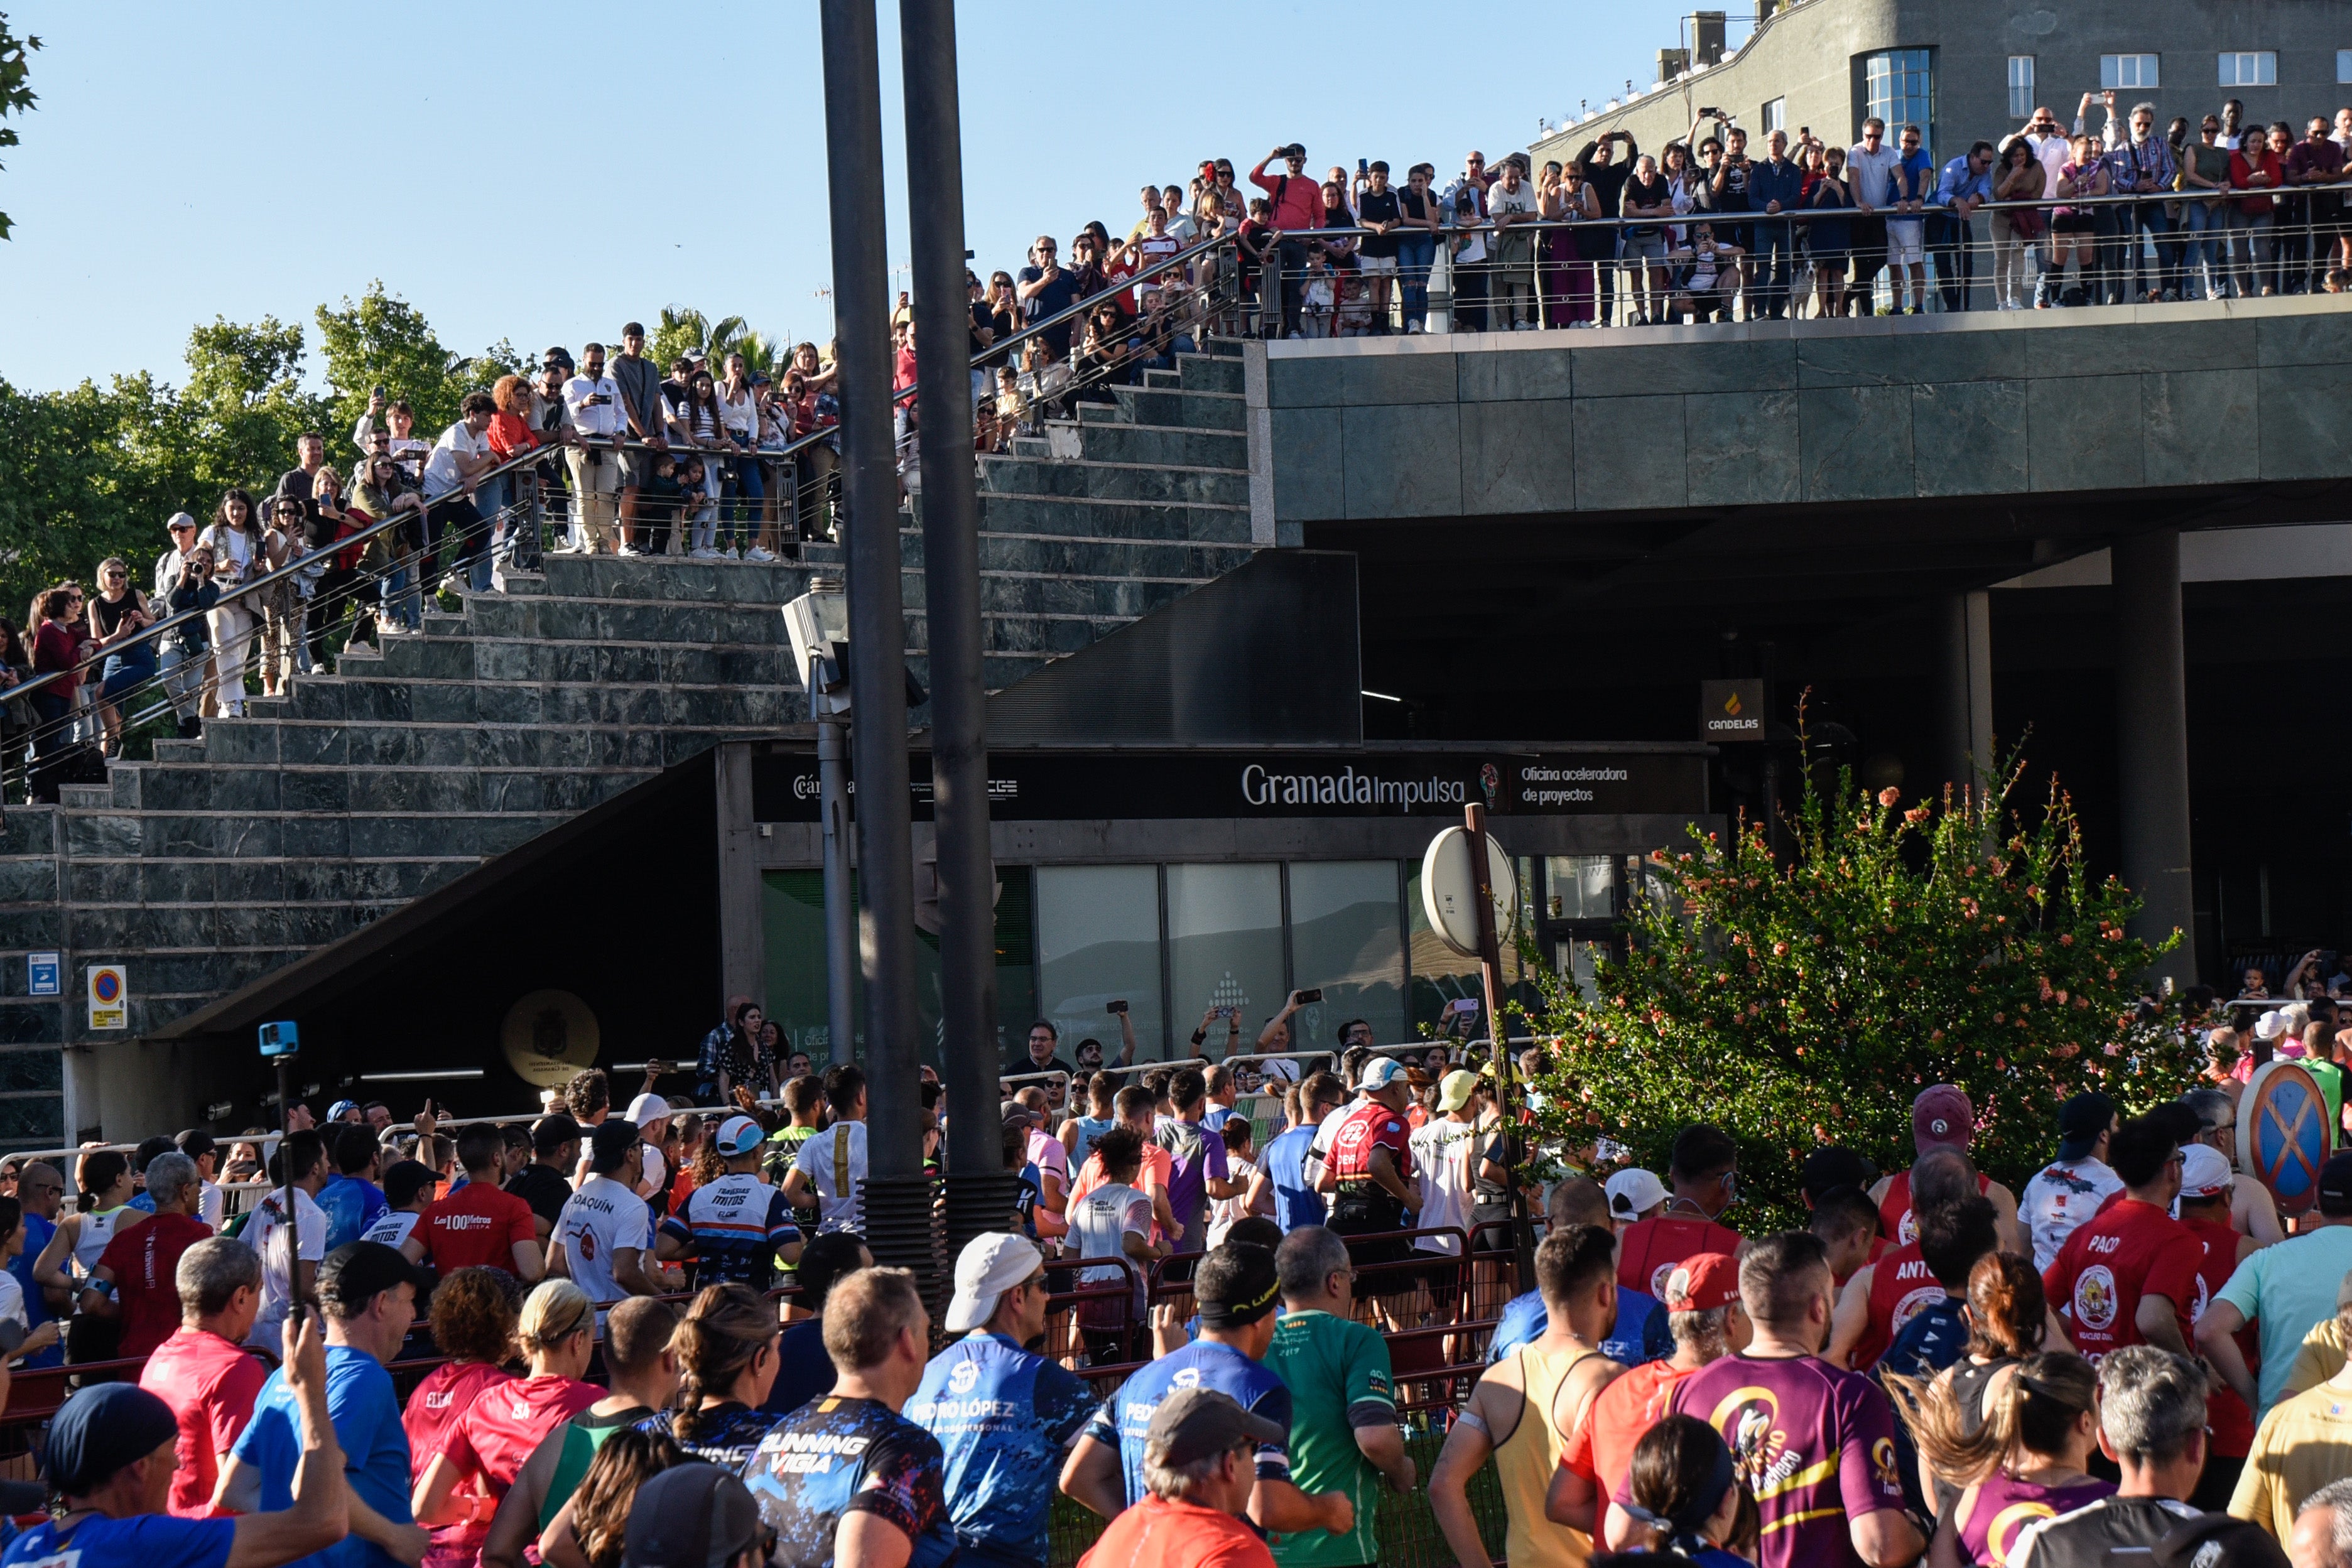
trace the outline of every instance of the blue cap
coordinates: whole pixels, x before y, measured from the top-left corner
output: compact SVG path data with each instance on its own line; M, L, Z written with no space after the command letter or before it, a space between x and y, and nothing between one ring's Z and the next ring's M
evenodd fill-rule
M326 1118L326 1122L332 1123L340 1120L348 1113L355 1111L359 1108L356 1102L346 1099L337 1101L330 1107Z
M166 1402L132 1384L112 1383L87 1386L73 1395L52 1421L45 1450L45 1464L51 1487L68 1497L87 1496L101 1489L116 1473L175 1439L178 1422Z
M1367 1092L1381 1090L1406 1074L1407 1070L1404 1064L1391 1057L1380 1057L1367 1063L1360 1082L1360 1087Z
M739 1114L729 1118L719 1128L715 1137L715 1145L720 1155L733 1157L751 1153L761 1145L765 1134L760 1124L748 1115Z

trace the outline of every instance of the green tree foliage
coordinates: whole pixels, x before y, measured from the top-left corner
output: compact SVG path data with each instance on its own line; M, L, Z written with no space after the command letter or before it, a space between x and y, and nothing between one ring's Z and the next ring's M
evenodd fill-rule
M731 315L713 319L701 311L687 306L665 306L648 340L647 356L665 370L678 355L707 350L714 376L723 373L725 358L731 353L743 353L749 371L780 380L790 356L790 343L750 329L743 317Z
M38 99L27 87L30 53L42 47L40 37L32 35L20 39L10 31L6 14L0 11L0 120L26 114L34 108ZM0 148L19 145L19 134L14 128L0 123ZM0 212L0 239L10 238L12 224L5 212Z
M164 423L171 449L185 455L203 495L216 500L219 492L235 486L258 490L274 484L279 474L294 465L295 438L308 430L323 430L330 415L326 401L304 391L300 382L305 340L300 328L267 317L256 325L233 324L221 319L193 331L185 356L190 374ZM212 508L190 507L202 518Z
M415 412L415 429L427 441L457 418L459 402L468 391L487 390L501 374L525 372L529 366L509 342L502 340L481 355L469 358L452 353L441 343L420 311L375 280L356 303L346 296L339 310L319 306L316 315L331 407L325 418L339 431L348 432L367 407L373 388L383 385L393 401L406 400Z
M1790 825L1795 846L1785 865L1774 860L1761 822L1740 820L1727 842L1695 831L1690 850L1652 856L1650 890L1628 912L1629 957L1599 964L1593 1000L1549 982L1544 1130L1566 1147L1609 1136L1628 1146L1635 1164L1662 1172L1677 1130L1700 1120L1722 1126L1739 1145L1742 1199L1777 1224L1801 1220L1800 1163L1811 1147L1837 1142L1895 1170L1913 1159L1909 1105L1924 1084L1951 1081L1969 1091L1978 1112L1977 1162L2014 1186L2047 1158L2058 1103L2080 1089L2102 1089L2127 1106L2171 1097L2192 1084L2199 1065L2190 1047L2137 1011L2139 977L2179 936L2155 946L2125 934L2139 901L2116 879L2089 875L2071 801L2053 784L2034 824L2007 806L2021 768L1984 784L1903 808L1894 789L1868 797L1843 773L1833 794L1809 790Z

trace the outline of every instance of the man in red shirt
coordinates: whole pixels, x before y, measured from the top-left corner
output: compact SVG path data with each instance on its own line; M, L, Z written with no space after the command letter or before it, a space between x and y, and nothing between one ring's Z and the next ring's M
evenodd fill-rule
M184 1518L216 1517L214 1496L221 1466L252 1416L254 1404L269 1374L264 1363L243 1345L258 1312L262 1279L259 1255L238 1239L216 1237L196 1241L179 1256L175 1277L182 1314L177 1331L155 1349L140 1374L139 1385L163 1399L174 1414L178 1427L168 1511Z
M1674 1356L1628 1369L1595 1396L1584 1420L1571 1436L1556 1471L1546 1503L1546 1518L1600 1538L1599 1508L1627 1480L1633 1449L1648 1428L1665 1414L1675 1385L1714 1361L1747 1348L1754 1331L1738 1297L1738 1265L1726 1253L1701 1253L1687 1260L1669 1273L1664 1303L1675 1344Z
M1249 173L1251 182L1269 193L1271 226L1279 235L1277 246L1284 337L1300 338L1300 307L1304 290L1302 279L1307 267L1306 232L1322 226L1323 208L1319 183L1305 174L1306 153L1303 145L1296 142L1272 150ZM1277 156L1286 162L1286 174L1268 176L1265 169Z
M2142 1342L2189 1355L2203 1243L2168 1211L2181 1187L2181 1158L2173 1119L2159 1113L2126 1121L2110 1139L2108 1163L2124 1184L2122 1198L2073 1232L2042 1278L2048 1300L2062 1317L2075 1348L2094 1364L2111 1352Z
M544 1256L528 1201L500 1188L496 1178L504 1140L495 1125L477 1124L463 1129L457 1141L457 1157L467 1172L467 1183L427 1208L400 1249L413 1264L430 1259L436 1270L445 1276L462 1267L481 1266L507 1271L527 1283L540 1280L544 1272Z
M1619 1284L1663 1299L1668 1278L1675 1266L1702 1252L1720 1252L1737 1258L1747 1244L1738 1233L1714 1221L1737 1197L1737 1149L1728 1136L1717 1128L1701 1123L1685 1128L1673 1144L1667 1174L1673 1195L1662 1216L1638 1221L1622 1231L1619 1254Z
M2234 1180L2228 1161L2213 1147L2195 1143L2183 1149L2178 1217L2198 1239L2202 1249L2190 1315L2193 1323L2201 1322L2210 1301L2219 1293L2241 1260L2259 1245L2231 1225ZM2243 1398L2223 1382L2208 1390L2209 1455L2191 1504L2210 1511L2225 1511L2256 1434L2252 1413ZM2259 1339L2252 1330L2242 1330L2241 1351L2259 1356Z
M1274 1559L1264 1541L1243 1519L1255 1479L1257 1446L1282 1442L1287 1434L1274 1423L1247 1411L1227 1393L1198 1387L1178 1390L1161 1402L1150 1423L1144 1447L1143 1478L1150 1495L1114 1517L1078 1568L1274 1568Z
M1920 1156L1939 1146L1968 1155L1972 1145L1974 1127L1973 1103L1966 1092L1955 1084L1931 1084L1916 1098L1913 1112L1915 1149ZM1882 1226L1891 1244L1898 1245L1916 1239L1912 1207L1910 1173L1905 1170L1882 1178L1869 1190L1872 1200L1880 1206ZM2019 1222L2017 1200L2010 1189L1979 1172L1977 1176L1978 1191L1994 1203L2003 1249L2026 1256L2028 1241Z
M180 1258L191 1246L214 1235L211 1227L193 1216L201 1197L201 1178L194 1162L182 1154L158 1155L148 1166L145 1186L155 1206L154 1218L119 1234L107 1245L79 1297L82 1312L120 1319L121 1333L118 1354L125 1358L146 1356L180 1327L183 1312L175 1275Z
M1914 1314L1945 1297L1945 1290L1933 1275L1915 1239L1856 1270L1840 1289L1826 1360L1853 1371L1867 1371ZM1976 1193L1978 1174L1969 1157L1949 1147L1937 1147L1925 1153L1911 1170L1913 1202L1922 1209L1958 1202Z

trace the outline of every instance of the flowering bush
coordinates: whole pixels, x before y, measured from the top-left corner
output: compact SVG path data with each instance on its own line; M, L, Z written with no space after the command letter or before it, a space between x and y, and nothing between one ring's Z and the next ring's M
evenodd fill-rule
M1774 1223L1801 1223L1800 1164L1813 1146L1841 1143L1896 1171L1914 1159L1909 1107L1921 1086L1950 1081L1969 1092L1979 1119L1973 1155L1983 1170L2017 1188L2051 1155L2058 1105L2077 1090L2100 1089L2134 1106L2174 1096L2194 1082L2194 1050L2158 1020L2138 1018L2139 976L2179 935L2156 946L2125 934L2139 902L2119 881L2088 874L2071 800L2053 784L2034 826L2006 807L2022 768L2006 774L1905 809L1893 788L1869 797L1842 773L1834 796L1811 789L1788 823L1794 844L1787 863L1775 862L1761 822L1740 818L1728 843L1694 829L1689 851L1653 854L1651 885L1625 915L1630 956L1599 964L1593 1000L1558 981L1548 984L1543 1128L1555 1145L1578 1146L1602 1135L1628 1146L1633 1162L1663 1174L1675 1132L1698 1120L1721 1125L1739 1145L1742 1203Z

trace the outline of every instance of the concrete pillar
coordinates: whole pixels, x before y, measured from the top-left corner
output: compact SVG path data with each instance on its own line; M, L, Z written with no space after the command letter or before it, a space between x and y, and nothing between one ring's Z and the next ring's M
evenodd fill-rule
M1988 591L1979 590L1944 595L1931 605L1935 640L1933 673L1936 729L1931 777L1922 781L1921 793L1935 793L1945 784L1975 785L1983 770L1994 767L1992 700Z
M2184 988L2197 979L2190 842L2190 810L2186 737L2186 702L2179 534L2163 528L2117 542L2112 552L2116 664L2116 722L2123 880L2145 903L2131 933L2155 942L2179 928L2183 944L2154 970Z
M717 747L714 759L719 865L719 944L723 996L744 995L767 1007L764 969L763 881L752 800L751 748L747 743L730 742Z

